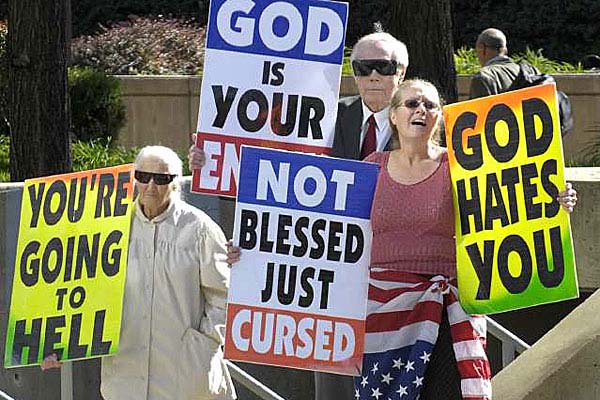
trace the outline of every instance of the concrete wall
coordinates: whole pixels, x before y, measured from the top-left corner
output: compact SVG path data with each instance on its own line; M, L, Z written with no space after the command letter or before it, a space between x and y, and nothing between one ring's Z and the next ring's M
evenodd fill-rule
M492 382L494 398L504 400L591 400L600 399L600 317L600 292L596 292L588 300L578 307L530 349L525 352L512 363L493 378Z
M189 145L189 133L196 129L201 78L197 76L120 76L122 95L127 109L128 121L127 126L122 130L119 142L127 146L153 144L164 144L184 153ZM566 160L579 160L591 141L600 137L600 74L566 74L556 76L558 87L569 95L573 104L575 124L574 132L564 138L564 148ZM340 88L341 97L358 93L352 77L343 77ZM470 76L458 76L457 83L460 98L465 99L468 94Z

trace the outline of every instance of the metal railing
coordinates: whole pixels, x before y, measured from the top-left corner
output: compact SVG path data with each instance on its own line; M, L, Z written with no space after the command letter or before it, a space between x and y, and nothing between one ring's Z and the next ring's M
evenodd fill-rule
M262 400L285 400L285 399L253 377L231 361L225 359L225 362L232 377L234 379ZM63 362L61 369L61 400L73 400L72 362ZM6 400L16 400L9 397L5 397ZM3 394L0 390L0 396Z
M15 400L15 399L11 397L7 394L1 390L0 391L0 398L6 400Z
M521 353L532 347L500 324L486 315L488 326L487 328L489 333L501 341L502 359L503 369L514 360L516 353Z

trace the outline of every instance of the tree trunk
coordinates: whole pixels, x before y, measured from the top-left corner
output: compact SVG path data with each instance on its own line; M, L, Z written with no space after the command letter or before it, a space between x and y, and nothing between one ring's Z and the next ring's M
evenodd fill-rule
M395 0L392 7L392 17L390 21L390 33L406 44L408 48L409 58L409 66L406 77L418 77L431 81L438 89L445 102L450 103L457 101L456 75L453 57L452 21L450 0L423 1L419 0Z
M67 67L69 55L70 24L70 0L9 0L9 22L7 46L8 64L8 112L11 131L10 172L12 181L19 181L29 178L71 171L71 164L69 130L70 125L67 80Z

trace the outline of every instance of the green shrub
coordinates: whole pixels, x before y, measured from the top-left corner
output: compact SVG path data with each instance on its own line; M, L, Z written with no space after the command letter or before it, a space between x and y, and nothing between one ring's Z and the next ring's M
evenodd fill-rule
M139 150L137 147L127 149L121 146L117 146L113 144L111 138L105 139L94 139L90 141L83 141L79 140L72 143L72 162L74 171L80 171L118 165L125 164L133 162Z
M72 131L77 139L84 140L89 140L97 138L111 138L117 139L119 132L126 122L125 108L121 100L119 81L115 78L89 68L82 68L74 67L69 69L68 83L71 106L71 121Z
M178 19L152 18L143 18L135 17L126 22L112 25L108 28L104 28L100 34L92 36L84 36L73 40L71 46L74 65L91 67L109 74L197 74L202 67L205 37L205 28L200 26L196 23Z
M560 73L575 73L584 72L580 63L573 65L566 62L560 62L551 60L542 55L542 49L535 51L527 48L525 53L510 54L516 62L526 61L538 68L543 73L553 74ZM472 74L477 72L480 68L477 56L475 49L471 48L461 47L455 54L454 58L455 62L455 66L457 74Z

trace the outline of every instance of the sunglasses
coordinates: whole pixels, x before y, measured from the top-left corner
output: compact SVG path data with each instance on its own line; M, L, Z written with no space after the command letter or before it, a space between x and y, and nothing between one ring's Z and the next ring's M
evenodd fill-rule
M148 184L152 179L156 185L166 185L172 182L177 175L158 173L154 173L136 170L134 173L135 179L139 182L144 184Z
M426 110L430 111L439 109L440 105L436 103L429 100L411 99L407 99L401 104L400 105L410 109L414 109L418 108L421 104L423 104Z
M398 64L395 60L375 59L365 59L361 60L352 60L352 66L355 76L369 76L373 70L377 71L380 75L389 76L395 75L397 72L397 68Z

